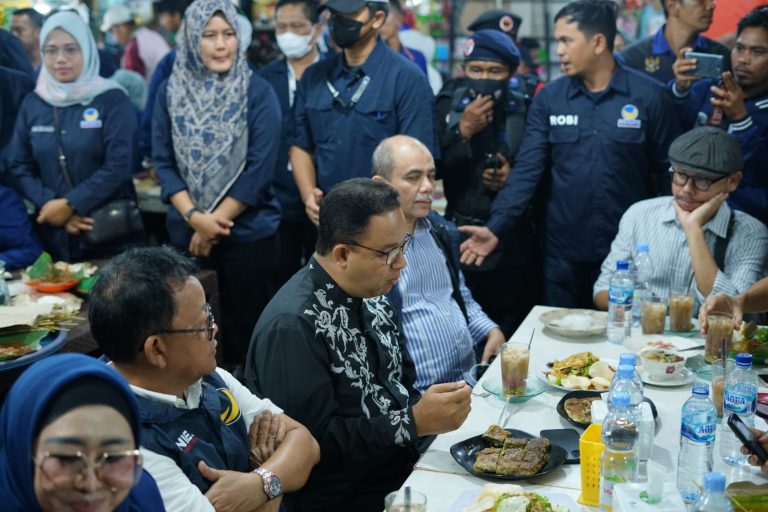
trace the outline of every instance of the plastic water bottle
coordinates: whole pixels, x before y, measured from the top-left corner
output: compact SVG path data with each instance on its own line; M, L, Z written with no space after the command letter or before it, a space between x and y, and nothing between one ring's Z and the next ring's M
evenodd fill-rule
M678 457L677 480L677 487L685 503L693 503L698 497L700 488L705 474L712 470L713 460L713 452L717 422L717 410L709 398L709 387L707 383L697 382L693 385L691 397L683 404L681 416L680 452Z
M649 254L649 245L646 241L637 244L634 260L635 271L634 280L634 287L632 315L635 327L639 327L641 319L642 305L646 298L651 294L649 284L654 274L653 264Z
M725 486L726 482L723 474L715 472L710 472L705 474L703 479L704 485L704 491L691 508L691 512L733 512L733 507L730 500L725 494Z
M11 306L11 298L9 289L6 281L4 276L5 272L5 262L2 260L0 260L0 306Z
M634 366L627 364L620 364L609 389L608 396L608 403L610 408L617 394L622 393L626 393L629 397L629 406L635 409L636 414L640 414L639 407L643 400L643 392L642 381L637 381L635 378L636 371Z
M633 379L642 391L643 387L643 383L639 373L637 369L637 354L627 352L620 355L619 366L624 365L629 365L634 368L634 372ZM611 388L618 377L618 372L619 371L615 372L611 381Z
M616 344L623 344L624 340L631 335L632 315L632 301L634 285L629 272L629 263L626 261L618 261L616 264L616 271L612 276L609 282L609 301L607 334L610 342Z
M637 480L639 471L638 443L639 437L639 417L635 408L630 406L630 396L624 392L618 392L614 395L608 414L602 424L602 439L605 448L601 457L600 490L599 509L603 512L612 512L612 504L613 488L616 483L633 482Z
M734 369L727 377L725 381L723 409L723 415L720 439L720 452L723 459L729 465L746 464L748 456L741 454L740 449L742 444L728 426L727 420L731 413L737 414L747 427L754 427L754 418L756 409L757 391L757 379L752 369L752 354L743 353L736 355L736 365Z

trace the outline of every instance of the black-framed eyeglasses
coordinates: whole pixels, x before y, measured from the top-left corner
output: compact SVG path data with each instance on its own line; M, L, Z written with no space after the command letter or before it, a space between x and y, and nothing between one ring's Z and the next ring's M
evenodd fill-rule
M92 460L84 453L80 451L65 453L44 452L39 460L33 458L33 462L38 466L46 478L57 484L71 483L92 467L97 477L108 485L123 488L133 485L137 480L142 467L143 461L142 455L138 449L103 452L96 460Z
M670 167L668 172L670 173L674 184L681 187L685 186L689 180L692 180L694 187L700 191L708 191L712 184L729 177L726 175L716 179L711 179L699 176L694 176L688 175L677 170L672 167Z
M155 334L189 334L207 332L207 337L208 341L212 341L215 328L215 321L210 304L206 302L205 306L208 318L206 327L199 328L179 329L167 329L155 331Z
M413 237L412 233L407 233L402 243L402 244L388 251L384 251L366 246L353 241L344 241L340 242L343 243L366 249L377 253L383 256L385 256L387 265L392 265L400 253L404 255Z

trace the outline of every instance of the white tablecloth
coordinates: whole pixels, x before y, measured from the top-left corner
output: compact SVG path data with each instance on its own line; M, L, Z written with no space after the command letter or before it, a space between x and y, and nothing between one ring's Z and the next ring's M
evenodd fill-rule
M477 490L488 481L470 475L454 461L449 448L456 443L484 432L490 424L497 422L505 404L493 396L481 397L483 380L492 376L500 377L500 364L498 358L475 388L472 399L472 411L463 425L456 431L439 435L417 463L415 469L404 484L427 495L429 512L449 512L458 498L469 490ZM550 361L563 358L580 351L590 351L602 358L617 360L627 348L609 343L604 335L590 338L576 339L562 337L545 330L538 316L554 308L535 306L510 340L527 344L534 329L529 372L530 379ZM645 386L644 394L656 404L661 425L655 438L652 459L668 469L672 482L676 477L677 457L679 450L680 413L683 402L690 396L691 384L678 387ZM542 429L566 428L573 427L556 413L556 405L566 392L548 386L546 391L526 402L509 404L504 427L519 429L537 436ZM572 497L574 505L580 492L580 465L566 465L545 476L515 483L545 495L566 495ZM725 473L728 483L747 480L762 484L767 480L754 468L731 468L720 461L717 443L715 449L715 470ZM691 346L704 343L701 337L683 341ZM597 510L593 508L579 505L571 510ZM634 333L630 345L638 341L639 333ZM758 428L765 428L765 422L757 418Z

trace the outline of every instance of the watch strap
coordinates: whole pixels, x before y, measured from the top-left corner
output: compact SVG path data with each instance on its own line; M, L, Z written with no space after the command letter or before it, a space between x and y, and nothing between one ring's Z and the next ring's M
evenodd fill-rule
M193 207L188 210L182 215L185 221L188 222L194 213L202 211L197 207Z

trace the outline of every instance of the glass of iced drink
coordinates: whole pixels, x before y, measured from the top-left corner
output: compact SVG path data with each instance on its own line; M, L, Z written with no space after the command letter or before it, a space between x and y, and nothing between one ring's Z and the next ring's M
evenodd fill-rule
M641 325L643 334L663 334L667 308L665 303L660 297L647 297L642 305L641 316Z
M694 297L688 288L671 288L669 296L669 304L670 330L674 332L688 332L693 326L691 321L693 313L694 303Z
M721 352L721 348L722 340L725 339L727 344L727 350L730 351L732 347L733 321L733 316L725 312L712 312L707 314L707 320L708 326L705 343L705 361L710 363L716 359L722 357Z
M400 490L389 493L385 498L385 512L427 512L427 499L425 495L416 491L410 491L410 506L406 505L406 494L404 490Z
M506 398L510 398L523 395L525 391L530 357L528 346L523 343L507 342L501 346L501 367L503 390Z
M722 359L717 358L712 363L712 393L711 397L717 411L718 418L722 418L723 414L723 402L725 379L735 367L735 361L731 359L726 359L726 364L724 369Z

